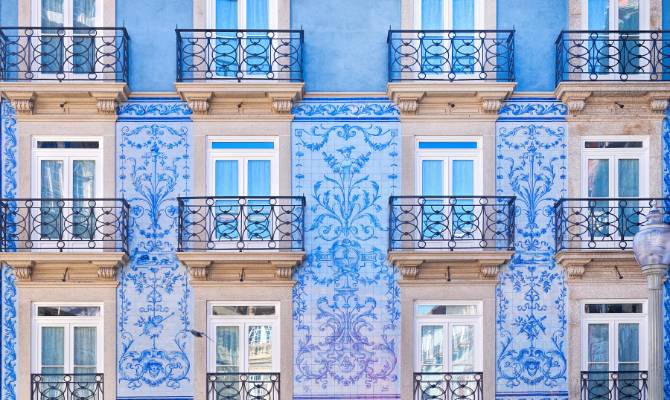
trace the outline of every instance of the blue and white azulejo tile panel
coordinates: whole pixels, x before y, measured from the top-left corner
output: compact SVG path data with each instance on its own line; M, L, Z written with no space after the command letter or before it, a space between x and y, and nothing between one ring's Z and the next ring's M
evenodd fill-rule
M294 107L295 119L292 130L294 195L304 195L307 201L306 226L306 261L295 273L294 306L295 399L370 399L399 398L399 292L396 272L386 260L388 197L399 193L400 183L399 178L400 142L398 112L391 102L384 99L357 99L308 99Z

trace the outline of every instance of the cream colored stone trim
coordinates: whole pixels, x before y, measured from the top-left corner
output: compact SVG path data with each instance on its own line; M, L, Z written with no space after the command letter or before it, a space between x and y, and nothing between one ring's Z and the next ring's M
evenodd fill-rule
M193 290L194 306L193 329L200 332L207 332L207 302L227 301L233 301L242 303L268 301L279 302L280 312L280 396L283 400L292 398L293 392L293 322L293 304L292 297L293 281L286 281L274 283L264 283L236 282L224 283L205 281L193 281L191 285ZM194 386L194 400L206 400L207 344L212 345L211 341L205 338L194 338L193 378Z
M52 282L56 284L60 282L82 282L113 281L116 286L116 270L128 261L126 254L119 252L102 252L98 251L84 252L56 252L36 251L34 252L16 252L0 253L0 262L4 262L14 269L17 282L17 286L28 286L34 283Z
M61 118L67 120L73 118L89 120L116 120L116 110L118 103L127 100L129 89L126 83L94 82L0 82L0 94L11 101L17 112L17 121L23 121Z
M283 251L241 251L195 251L193 252L177 252L177 258L188 268L192 281L241 282L266 282L291 280L293 269L304 260L305 252Z
M47 303L102 303L103 311L103 338L104 348L110 350L103 353L104 392L106 399L116 399L116 359L117 333L116 316L117 286L116 282L108 282L89 284L84 284L71 282L63 283L43 282L30 285L18 285L18 329L19 335L17 341L17 399L30 399L30 379L32 359L32 351L31 346L33 333L32 320L32 307L34 303L42 302Z
M193 112L192 120L249 118L253 117L257 118L268 117L276 118L280 116L287 119L292 119L290 113L294 103L302 99L304 90L304 83L277 82L213 82L175 83L176 90L184 101L186 101Z
M405 120L431 117L449 119L472 119L497 120L497 113L505 99L509 98L517 83L479 82L472 82L392 82L387 84L387 94L390 99L397 104L401 112L401 120Z
M441 251L418 250L414 251L389 251L388 260L401 272L403 281L412 280L426 280L434 282L471 281L482 279L496 279L501 266L510 260L514 252L510 251Z
M495 300L496 280L481 280L464 284L460 282L450 282L430 280L404 280L399 283L400 289L401 318L400 347L400 371L401 399L413 399L413 375L416 361L415 356L416 343L415 322L415 306L417 302L424 301L446 302L453 301L481 301L483 305L483 336L482 340L484 395L484 400L491 400L495 398L496 386L495 377L496 365L496 319Z
M642 281L646 282L645 278L641 274L639 265L635 259L632 250L623 250L615 249L603 250L581 249L573 249L569 250L560 250L554 257L556 262L564 268L568 281L576 280L580 281L595 280L599 282L608 282L611 284L623 280Z

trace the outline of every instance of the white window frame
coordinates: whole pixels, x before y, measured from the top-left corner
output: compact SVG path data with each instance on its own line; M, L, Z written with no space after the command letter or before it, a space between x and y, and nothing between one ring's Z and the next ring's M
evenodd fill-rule
M270 196L275 196L278 191L279 173L278 150L278 138L274 137L219 137L211 136L207 142L207 180L208 184L207 193L211 196L215 196L216 181L215 166L217 160L238 160L238 184L240 185L238 192L238 196L242 197L247 195L248 191L247 167L247 161L252 160L270 160L271 180L271 185ZM274 143L274 149L212 149L212 143L216 142L270 142Z
M620 197L614 193L618 186L618 165L617 160L622 159L639 159L639 171L640 175L639 186L639 198L644 198L649 196L649 138L644 136L590 136L582 138L581 143L582 170L581 179L581 187L582 197L588 197L588 159L609 159L609 193L608 197ZM585 148L586 142L592 142L593 141L620 142L628 142L637 141L642 142L642 148L601 148L589 149Z
M619 323L639 323L639 333L640 371L646 371L648 367L648 337L647 333L648 325L648 310L647 301L643 299L596 299L594 300L585 300L581 301L580 306L581 321L580 325L581 333L581 364L582 371L588 371L588 324L609 324L609 360L609 371L616 371L618 368L618 354L617 350L618 342L618 331L616 328ZM643 308L643 313L628 313L624 314L616 313L586 313L585 308L586 304L630 304L633 303L641 303Z
M479 196L483 191L483 171L482 166L483 164L482 137L464 137L460 136L456 137L417 137L415 144L416 185L417 195L423 194L422 181L422 168L424 160L440 160L444 162L445 170L445 179L444 184L445 192L444 196L452 196L452 190L451 161L456 160L471 160L474 162L473 175L474 180L473 189L473 196ZM477 149L419 149L419 142L477 142Z
M485 27L485 0L474 0L474 6L475 10L474 19L474 30L483 30ZM453 0L444 0L443 20L444 22L443 30L452 30L454 25L453 22ZM414 0L414 25L417 30L422 30L422 0Z
M650 24L650 4L649 0L640 0L640 12L639 16L640 20L640 31L649 30ZM608 24L611 31L618 31L619 11L619 7L618 0L609 0L609 19ZM582 0L582 26L583 30L589 30L588 3L591 0ZM612 28L614 26L617 28Z
M38 303L33 303L31 316L33 333L31 342L32 354L32 365L31 370L35 373L41 373L41 327L64 327L65 337L64 335L65 374L70 374L74 373L74 362L73 357L74 353L72 347L74 339L72 333L75 327L96 327L96 373L104 373L104 308L103 303L67 303L40 302ZM37 316L38 307L64 307L68 306L81 307L99 307L101 313L97 316L74 316L70 317L66 316Z
M240 326L240 331L239 338L240 342L239 355L239 373L248 373L248 341L247 334L249 325L270 325L272 328L272 369L269 373L277 373L280 371L281 339L281 323L280 319L281 311L280 302L264 301L255 302L233 301L215 301L207 303L207 334L210 339L207 346L207 372L216 373L216 328L220 326ZM271 316L213 316L213 308L216 306L275 306L275 315Z
M421 334L421 327L429 325L442 325L444 328L445 342L443 343L445 367L445 372L453 372L451 367L452 363L451 328L452 325L474 325L475 329L475 336L474 373L483 371L483 301L474 301L436 300L434 301L416 301L414 305L414 316L415 314L414 333L415 340L414 347L414 364L416 373L421 371L421 355L422 351ZM474 315L456 315L452 316L446 315L419 315L418 310L421 305L473 305L477 307L477 313Z

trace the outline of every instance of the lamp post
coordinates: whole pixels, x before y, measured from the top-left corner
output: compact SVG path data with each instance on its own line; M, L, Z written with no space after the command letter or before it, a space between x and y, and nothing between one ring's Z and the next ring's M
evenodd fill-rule
M664 214L655 206L648 215L648 220L634 237L633 250L637 261L641 267L642 274L646 277L649 291L648 296L648 312L649 320L648 324L649 368L649 400L663 400L663 329L663 311L662 307L663 297L663 284L667 276L670 262L670 225L664 223Z

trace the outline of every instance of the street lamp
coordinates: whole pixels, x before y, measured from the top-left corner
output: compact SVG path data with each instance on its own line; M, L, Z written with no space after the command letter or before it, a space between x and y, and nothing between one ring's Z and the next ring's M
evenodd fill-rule
M648 329L649 363L649 400L659 400L663 398L663 380L662 376L663 366L663 311L662 307L663 299L663 283L667 277L670 260L670 225L664 223L664 215L655 205L648 215L648 220L634 237L633 246L634 255L641 268L642 274L646 277L649 291L648 296L648 314L649 318Z

